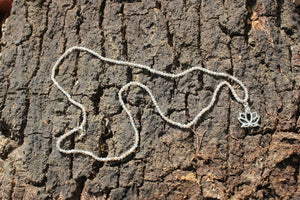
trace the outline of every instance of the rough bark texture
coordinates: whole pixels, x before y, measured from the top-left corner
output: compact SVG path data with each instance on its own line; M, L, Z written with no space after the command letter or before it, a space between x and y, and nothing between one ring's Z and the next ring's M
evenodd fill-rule
M5 199L294 199L300 199L299 179L300 105L300 36L299 16L295 3L291 0L186 0L162 1L142 0L138 1L98 0L44 0L32 1L14 0L11 16L7 19L1 40L0 97L0 198ZM122 163L101 163L87 156L61 154L56 147L56 138L77 125L81 116L80 109L69 103L66 98L51 81L50 74L53 64L64 51L74 45L89 47L107 57L144 64L163 71L176 73L197 65L216 71L229 73L240 79L249 90L251 108L261 115L260 127L255 129L241 129L237 117L244 107L235 101L228 88L223 88L214 107L190 130L183 130L166 123L158 114L148 95L141 89L132 87L125 97L139 128L141 140L137 152ZM105 63L86 53L72 53L60 66L56 77L73 97L84 104L88 111L87 137L78 141L78 135L69 138L63 145L67 148L82 148L104 156L118 155L132 144L133 132L127 116L120 106L117 96L118 90L129 81L140 81L151 88L164 113L173 119L182 122L190 121L210 100L213 92L220 79L200 73L192 73L180 79L172 80L153 75L145 71Z

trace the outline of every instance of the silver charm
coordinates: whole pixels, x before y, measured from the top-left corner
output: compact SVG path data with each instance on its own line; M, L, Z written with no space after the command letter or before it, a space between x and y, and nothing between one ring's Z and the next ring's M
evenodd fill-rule
M247 106L244 113L240 113L238 119L240 121L242 125L241 127L243 128L246 127L244 128L251 127L255 127L259 126L258 121L259 123L260 117L257 113L258 112L251 112L249 108Z

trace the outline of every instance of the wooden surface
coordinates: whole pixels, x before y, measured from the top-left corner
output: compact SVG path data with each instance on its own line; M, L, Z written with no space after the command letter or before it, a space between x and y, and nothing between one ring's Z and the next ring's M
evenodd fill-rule
M292 0L269 0L245 1L235 0L217 1L205 0L199 1L105 0L93 1L45 0L31 1L15 0L10 17L6 20L1 39L0 80L0 198L6 199L296 199L300 197L299 192L300 91L300 60L299 15ZM58 57L68 48L75 45L88 47L107 57L144 64L166 72L179 72L199 64L208 69L232 74L241 80L249 90L251 109L257 111L261 117L260 128L242 129L237 118L243 107L234 100L229 90L224 87L213 108L191 130L182 130L168 124L159 116L146 92L138 88L133 88L124 96L138 126L141 139L137 152L123 162L117 163L100 163L87 156L61 154L55 146L57 137L76 126L81 116L80 109L67 102L66 98L53 84L50 78L51 69ZM207 105L217 84L222 80L202 73L192 73L181 79L172 80L153 75L141 70L105 63L85 53L73 53L60 65L56 78L71 95L86 106L88 113L87 137L78 141L78 136L69 138L63 145L67 148L80 148L92 151L102 156L117 155L132 144L133 133L127 117L118 102L117 93L122 86L130 81L138 81L149 86L164 112L173 119L182 122L190 121L199 110Z

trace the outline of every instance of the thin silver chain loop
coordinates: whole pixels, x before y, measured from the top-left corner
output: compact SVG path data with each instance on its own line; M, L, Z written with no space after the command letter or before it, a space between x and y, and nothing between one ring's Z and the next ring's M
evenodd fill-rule
M122 97L123 92L131 86L138 86L144 89L149 95L161 117L169 123L182 128L189 128L197 122L201 116L211 108L215 103L218 92L223 86L227 86L231 91L236 101L244 105L245 109L245 113L240 113L238 120L242 123L242 127L253 127L258 126L259 117L256 112L251 113L248 104L248 93L247 89L240 80L233 76L222 72L216 72L197 66L191 68L176 74L168 73L153 69L148 66L131 62L116 60L104 57L92 50L84 47L74 46L70 48L57 60L52 69L51 79L58 89L64 93L69 101L81 109L83 117L80 125L67 132L58 138L56 146L60 152L68 154L78 153L90 156L96 160L105 162L106 161L118 161L123 159L135 151L139 142L139 134L130 111L125 104ZM85 127L87 119L87 113L85 107L80 103L74 100L68 92L56 81L55 76L56 70L66 56L76 50L85 51L95 56L101 60L111 63L144 69L152 73L165 77L174 78L178 78L194 71L201 71L213 76L222 77L237 83L244 91L244 98L240 98L237 94L235 90L229 82L225 81L218 84L212 96L212 101L196 115L193 120L186 124L174 121L166 116L164 114L161 110L151 91L147 86L137 82L129 82L120 89L118 94L120 103L127 114L135 134L135 141L131 148L127 150L119 156L113 157L100 157L89 151L78 149L72 149L68 150L61 147L61 143L69 136L76 132L81 132L79 138L82 138L85 134ZM256 120L255 122L249 121L247 118L247 114L251 116L251 120Z

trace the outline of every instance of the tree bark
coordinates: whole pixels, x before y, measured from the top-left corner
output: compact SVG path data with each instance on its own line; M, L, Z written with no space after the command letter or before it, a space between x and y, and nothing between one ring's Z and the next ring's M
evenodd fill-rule
M62 0L47 0L29 1L15 0L9 17L2 28L0 68L0 199L251 199L300 199L299 187L300 99L300 22L296 3L291 0L223 0L181 1L123 0L76 1ZM257 111L261 118L259 128L242 129L237 118L244 107L235 100L227 88L222 89L214 106L190 129L180 129L169 124L160 117L147 93L140 88L132 87L124 96L137 124L141 139L137 151L124 161L103 163L84 155L69 155L60 153L56 147L57 138L77 125L82 117L80 109L70 103L52 82L50 76L53 65L63 52L74 45L88 47L106 57L148 65L155 69L175 74L197 65L212 70L231 74L243 82L249 91L251 109ZM68 138L62 145L67 149L75 148L92 151L100 156L118 156L133 144L133 131L128 118L118 101L118 90L129 81L139 81L151 89L163 112L172 119L184 123L192 120L196 114L210 102L214 89L221 79L202 73L194 72L182 78L170 79L154 75L146 71L104 62L86 53L74 52L64 60L56 74L57 81L78 101L84 104L88 113L87 136L80 141L77 134ZM241 97L244 92L235 85Z

